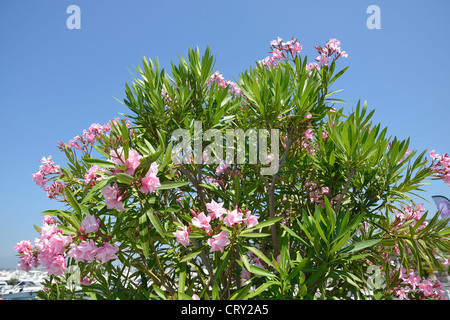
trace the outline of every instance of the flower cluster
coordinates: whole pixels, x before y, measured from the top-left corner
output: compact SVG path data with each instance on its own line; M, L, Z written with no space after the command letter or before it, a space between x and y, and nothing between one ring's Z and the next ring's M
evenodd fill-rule
M82 221L79 237L80 241L79 245L74 243L70 244L70 250L66 256L73 258L78 262L84 262L97 260L103 264L113 259L117 258L116 254L120 247L111 244L105 240L104 235L98 232L101 225L101 221L93 215L87 214L86 218ZM108 240L107 236L106 240Z
M31 267L37 267L41 264L46 268L49 274L58 276L64 274L67 270L65 258L66 254L65 253L67 247L72 242L72 238L69 236L65 236L62 234L62 230L57 228L55 220L51 216L46 216L43 221L43 225L40 230L40 237L34 240L34 249L30 241L22 241L18 243L14 249L16 251L21 255L21 260L18 266L25 271L30 271Z
M391 224L391 228L398 230L407 222L411 221L411 226L414 226L421 217L426 210L423 208L423 204L420 203L414 206L412 205L401 206L401 211L397 210L395 213L395 221ZM418 226L417 230L423 229L428 224L425 220L419 228Z
M431 168L435 173L436 176L440 178L447 184L450 186L450 157L448 154L440 155L435 153L435 150L432 150L429 154L433 161Z
M278 37L277 40L272 40L270 43L270 47L272 55L267 57L264 59L259 61L259 64L266 67L277 66L278 62L283 61L290 60L290 56L293 60L297 53L300 53L302 49L302 45L298 41L298 40L293 37L291 41L283 42L282 38Z
M53 199L62 192L64 188L64 184L57 180L60 176L62 172L59 166L54 163L51 156L47 158L43 157L40 161L42 164L37 171L33 174L32 179L36 184L40 186L43 190L47 192L47 196L51 199ZM49 186L47 183L53 181Z
M208 81L207 85L212 85L213 83L217 83L219 87L223 88L224 89L228 88L228 91L232 94L236 95L237 96L241 96L242 92L238 85L236 83L229 80L226 80L223 76L219 71L215 71Z
M213 200L206 205L208 213L191 211L192 215L194 216L189 227L183 226L184 227L179 226L177 231L173 233L176 238L177 242L186 247L190 244L189 234L193 232L192 227L193 226L198 230L203 230L208 236L212 236L207 241L211 252L218 251L223 252L225 247L230 243L228 231L223 230L218 233L222 225L229 227L240 228L241 225L245 224L247 228L252 228L258 224L258 217L254 215L247 209L244 212L236 207L234 210L230 211L222 207L224 203L217 203ZM213 221L216 222L216 227L212 226Z
M66 144L62 142L58 142L58 148L61 150L70 149L75 148L73 149L83 150L87 151L90 145L91 147L97 139L101 140L103 135L108 134L111 130L112 126L118 127L121 121L125 121L127 128L131 126L131 122L125 118L126 119L116 119L109 122L103 125L96 123L92 123L88 129L88 130L84 129L82 135L78 135L71 140ZM130 134L134 133L130 129Z
M34 240L34 248L31 241L21 241L13 248L20 255L20 259L19 267L26 272L30 271L32 267L37 268L40 264L47 269L49 275L60 276L67 272L66 258L70 257L79 262L91 260L95 260L99 261L103 264L112 259L118 258L115 254L119 248L108 243L109 238L102 235L98 231L101 224L100 220L92 215L87 214L87 217L82 221L80 231L76 236L63 235L63 231L56 226L56 219L50 216L46 215L43 221L43 225L40 229L40 237ZM78 245L74 242L79 240L82 240Z
M316 57L316 61L318 62L317 67L328 66L330 62L330 59L334 57L335 61L336 60L340 57L348 58L348 54L344 51L341 50L340 43L341 42L336 39L331 39L326 43L325 47L318 46L314 46L319 54L320 55Z
M406 274L406 268L402 268L398 271L399 275L396 285L393 290L394 295L398 297L401 300L410 300L413 294L416 299L446 300L446 294L443 287L441 283L438 278L434 283L429 279L423 279L413 270ZM397 271L395 269L394 275Z
M329 192L329 188L323 186L319 183L312 181L307 180L304 185L304 189L306 192L307 199L312 203L319 205L325 209L325 205L324 196L328 196Z

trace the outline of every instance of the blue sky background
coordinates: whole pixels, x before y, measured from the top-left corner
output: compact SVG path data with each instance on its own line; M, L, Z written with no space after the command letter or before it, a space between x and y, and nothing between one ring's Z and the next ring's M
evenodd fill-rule
M161 66L169 69L171 60L178 61L177 54L185 57L188 47L198 46L203 50L208 44L216 56L216 68L230 80L258 60L268 56L269 42L279 36L285 39L298 38L311 61L316 55L313 45L324 45L329 38L338 38L349 57L338 61L338 67L351 66L333 89L345 89L338 96L347 101L350 109L359 99L367 101L370 109L376 109L374 121L388 127L391 135L404 139L411 137L411 147L420 151L434 149L441 154L450 152L449 133L450 104L447 97L450 87L450 61L445 55L450 51L449 30L450 0L417 1L345 0L300 1L200 0L181 1L43 0L39 1L1 0L0 5L0 105L1 111L0 202L0 268L14 266L19 260L8 258L14 256L13 246L21 240L34 240L37 235L32 224L41 225L41 211L62 207L57 202L48 200L45 194L31 179L42 157L52 155L57 164L65 161L57 147L57 141L67 142L92 123L103 123L128 111L117 99L123 100L125 84L133 81L130 72L141 63L143 56L160 59ZM424 208L436 211L430 196L438 194L450 197L450 188L441 181L434 181L424 195L429 201ZM81 30L70 30L66 27L67 7L74 4L81 8ZM370 30L366 27L367 7L374 4L381 8L381 30Z

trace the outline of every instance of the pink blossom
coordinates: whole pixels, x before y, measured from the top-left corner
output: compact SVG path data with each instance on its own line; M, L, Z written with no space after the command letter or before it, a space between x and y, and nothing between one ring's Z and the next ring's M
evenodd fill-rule
M422 283L420 288L425 296L429 296L433 294L434 294L433 286L429 279L423 285Z
M53 254L64 254L65 250L65 247L69 245L72 241L72 238L69 236L65 236L60 232L56 232L58 233L53 234L51 238L48 239L48 242L49 248Z
M200 300L200 299L197 294L193 294L192 299L195 300Z
M56 221L55 217L54 217L50 215L45 215L44 219L43 220L43 224L55 224L56 222Z
M251 228L257 225L258 223L258 217L254 215L253 214L252 216L250 211L247 211L245 220L247 221L247 228Z
M219 176L224 172L226 172L229 166L229 164L227 164L225 160L222 160L219 165L216 169L216 175Z
M84 181L86 185L91 181L91 186L95 185L95 182L98 180L102 180L105 178L99 174L97 173L100 172L106 172L106 170L96 165L93 165L85 176Z
M47 268L48 273L51 275L59 276L67 272L67 269L65 259L63 255L55 255L51 260Z
M313 129L310 129L306 130L304 134L306 139L313 139Z
M318 62L318 67L327 66L328 66L330 58L326 54L322 53L321 55L317 56L315 60Z
M86 217L82 222L81 225L84 229L86 233L96 232L99 228L100 224L100 219L96 218L94 215L90 215L89 212Z
M186 226L182 227L180 225L179 229L181 229L173 233L176 238L176 241L186 247L190 244L189 234Z
M242 215L243 217L243 213L239 210L239 211L236 209L232 211L229 211L223 221L228 227L230 227L235 224L243 222Z
M223 213L224 214L228 212L227 211L223 206L224 203L217 203L213 200L210 202L212 203L206 204L207 209L211 212L207 215L212 219L219 218L221 221Z
M76 261L80 262L87 261L93 261L97 252L98 248L92 239L88 240L90 241L83 241L78 245L77 245L73 243L70 245L70 250L66 256L74 258Z
M124 211L125 209L123 205L122 200L123 196L119 194L119 188L116 182L112 185L108 185L104 187L101 191L105 199L105 204L107 205L107 209L116 209L120 211Z
M422 280L420 276L415 274L414 271L412 271L408 274L408 278L404 278L405 282L406 282L411 285L413 290L415 290L417 285L418 286L422 284L421 283Z
M440 158L439 154L435 154L435 150L431 150L433 151L429 152L430 157L434 160L436 159L440 159Z
M29 252L32 251L33 248L32 247L31 241L27 240L23 240L16 244L16 245L13 250L16 251L20 254L24 254Z
M155 192L157 187L161 186L159 178L157 177L158 169L158 164L154 162L153 162L150 167L145 177L142 179L141 184L141 192L150 194Z
M82 285L89 286L91 285L93 281L89 280L90 279L86 277L84 278L80 281L81 286Z
M409 298L407 294L411 290L408 288L400 288L402 289L395 290L394 293L398 296L400 300L409 300Z
M192 219L192 224L196 227L204 230L207 232L212 229L210 224L211 218L210 216L207 217L202 211L201 213Z
M40 233L41 239L48 239L59 230L55 224L51 224L43 223L43 225L41 228Z
M19 258L21 259L18 265L20 269L26 272L28 272L31 270L33 263L34 259L35 261L35 256L30 252L26 252Z
M229 237L229 233L224 230L219 233L219 234L214 236L207 241L208 243L211 247L211 252L217 251L219 250L223 253L225 246L229 245L230 244Z
M47 180L44 175L41 171L38 171L33 174L32 179L34 182L42 188L45 188L45 183L46 185Z
M117 259L116 253L118 252L119 248L118 246L114 246L109 243L105 243L102 247L98 248L96 252L96 260L100 261L103 264L110 260L115 259Z

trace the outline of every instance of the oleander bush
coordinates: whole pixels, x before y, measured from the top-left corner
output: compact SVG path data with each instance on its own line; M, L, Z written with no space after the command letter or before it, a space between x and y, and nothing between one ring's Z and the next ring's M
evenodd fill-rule
M347 55L336 39L331 39L323 46L315 46L318 55L312 63L300 55L302 46L296 38L285 42L278 38L270 43L270 55L241 73L236 83L225 79L214 67L214 58L208 47L202 55L198 49L189 49L187 58L171 65L170 73L159 66L158 60L144 59L132 84L126 86L124 103L129 109L128 114L102 125L94 123L68 143L60 142L58 146L68 160L64 166L55 165L51 157L44 158L32 178L50 197L65 204L65 210L45 210L42 226L35 226L39 236L34 242L22 241L15 247L24 271L42 265L49 273L45 290L38 295L42 299L178 299L445 299L442 284L426 278L428 270L447 271L450 242L449 218L438 211L430 215L414 199L421 196L421 186L433 179L442 179L450 184L450 156L431 153L432 163L425 159L426 151L409 150L410 141L389 136L387 128L372 122L373 111L359 101L351 111L343 109L332 87L348 68L336 69Z

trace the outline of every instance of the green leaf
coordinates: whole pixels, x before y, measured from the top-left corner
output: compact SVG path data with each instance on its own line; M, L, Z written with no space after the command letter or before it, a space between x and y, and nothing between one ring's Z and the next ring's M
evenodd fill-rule
M253 265L250 265L250 267L248 271L257 275L270 278L277 279L277 276L271 272L268 271Z
M347 247L340 251L342 253L350 253L358 251L372 246L380 242L383 239L372 239L370 240L369 240L358 242Z
M179 297L180 299L180 294L184 294L185 290L185 286L186 270L186 264L182 263L180 267L180 270L178 278L179 278L178 283L178 291Z
M349 233L345 235L331 248L330 253L333 253L339 250L347 243L350 238L350 233Z
M270 219L262 222L260 222L255 226L251 228L245 230L241 232L240 236L243 236L243 234L252 232L268 226L270 226L278 222L284 218L282 217L278 217Z
M264 291L270 287L274 285L276 285L280 286L280 283L277 281L269 281L264 283L260 286L254 291L249 294L248 294L246 298L249 299L258 296Z
M147 211L147 215L151 223L155 228L158 233L164 238L162 239L166 239L166 231L162 225L161 224L158 218L155 214L153 208L150 207Z
M126 173L116 173L115 176L117 177L117 181L125 184L130 185L134 182L134 178L130 175Z
M207 246L208 245L203 245L193 250L182 258L180 261L181 262L185 262L190 260L200 254Z
M265 256L262 252L255 247L253 246L243 245L243 247L244 247L255 254L257 256L265 262L268 266L272 266L272 263L269 258Z
M216 279L215 283L217 283L217 280L221 278L220 277L227 264L231 254L231 245L223 254L220 259L220 261L216 269L214 274Z
M117 168L118 166L118 165L109 161L105 160L96 159L90 158L87 158L83 159L83 161L88 164L95 165L106 169L110 169Z
M238 237L251 238L258 238L270 236L270 233L243 233L242 231L242 233L238 235Z
M146 259L147 258L149 257L149 244L150 242L148 228L148 223L147 216L144 212L139 218L139 228L140 240L140 244L142 248L142 251Z
M177 188L188 185L191 182L185 181L172 181L168 182L163 182L160 187L157 187L157 190L163 190Z
M77 201L73 195L68 187L65 187L65 190L66 198L69 203L79 216L81 216L81 209Z
M234 293L230 298L230 300L244 300L247 298L246 296L250 289L253 284L251 283L250 283L245 286L246 287L241 288Z

